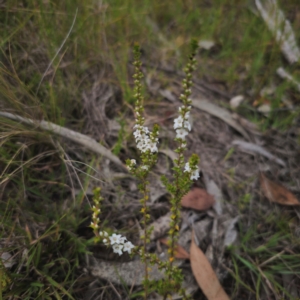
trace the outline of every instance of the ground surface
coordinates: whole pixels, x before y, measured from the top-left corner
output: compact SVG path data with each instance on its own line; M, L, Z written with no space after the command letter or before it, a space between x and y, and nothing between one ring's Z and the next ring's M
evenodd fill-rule
M12 256L13 264L2 269L2 299L140 299L142 288L134 284L128 285L125 277L109 274L117 263L121 274L130 274L130 256L120 257L104 246L91 243L93 234L90 228L92 190L100 185L104 199L101 216L102 226L122 233L134 243L139 243L140 197L136 182L121 165L128 158L139 159L132 133L134 122L132 48L135 41L141 45L145 90L145 117L147 126L160 125L159 162L150 176L151 223L169 213L169 196L158 182L161 175L170 176L175 146L173 121L178 111L183 67L187 60L189 40L193 37L202 42L197 57L198 67L194 74L192 125L186 157L196 152L200 157L201 178L193 185L220 195L223 212L217 216L213 207L201 212L183 208L182 246L189 250L191 219L197 229L201 249L206 253L224 288L232 299L298 299L300 287L300 211L297 202L289 203L300 196L299 141L299 108L300 94L296 85L276 75L276 70L283 66L297 81L300 63L289 64L277 42L251 1L114 1L10 1L0 3L1 36L0 111L34 120L31 124L2 115L0 119L0 200L2 261L7 254ZM109 155L100 155L94 148L70 139L71 133L63 136L40 126L41 119L75 131L95 140L108 150ZM288 1L282 8L294 31L296 41L300 46L300 7L297 1ZM189 287L197 287L193 299L205 299L193 279L189 261L183 261ZM231 220L238 236L229 248L215 240L224 241ZM156 235L149 250L163 252L165 248ZM233 108L231 99L241 94L245 99L237 108ZM114 162L111 155L118 157L122 163ZM216 189L209 190L212 181ZM207 50L207 41L213 42ZM270 196L263 187L267 185Z

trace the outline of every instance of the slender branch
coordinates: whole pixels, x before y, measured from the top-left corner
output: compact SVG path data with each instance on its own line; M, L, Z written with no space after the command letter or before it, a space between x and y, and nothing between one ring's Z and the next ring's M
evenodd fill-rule
M83 134L77 132L44 120L38 121L31 119L22 117L18 115L6 112L0 112L0 116L29 125L35 127L45 130L73 141L98 154L102 155L110 160L123 169L127 174L128 170L127 167L123 164L119 158L113 154L106 148L100 144L95 140Z

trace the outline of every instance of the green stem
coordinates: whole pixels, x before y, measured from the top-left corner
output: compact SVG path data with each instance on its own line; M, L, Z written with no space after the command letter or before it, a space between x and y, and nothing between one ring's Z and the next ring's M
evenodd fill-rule
M147 224L147 215L148 211L147 204L147 188L146 181L147 180L143 179L143 196L144 194L143 201L143 211L144 231L144 239L143 241L144 253L146 253L147 244L148 236L148 232L146 224ZM146 256L143 258L145 259L144 263L145 267L145 285L144 287L145 291L145 295L144 299L146 300L148 296L149 281L148 266L148 260Z

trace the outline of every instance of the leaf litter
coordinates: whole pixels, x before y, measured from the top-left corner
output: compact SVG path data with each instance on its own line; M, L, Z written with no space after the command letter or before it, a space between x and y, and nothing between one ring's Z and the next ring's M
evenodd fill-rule
M300 201L287 189L283 186L270 180L262 173L260 175L260 180L261 188L262 192L264 195L269 201L288 206L300 206Z
M265 134L261 135L254 124L234 113L219 106L220 101L227 101L232 98L229 93L219 90L210 83L203 82L200 89L196 87L193 91L193 129L191 134L188 138L189 149L187 155L195 151L201 156L201 168L204 176L195 185L193 189L200 189L206 192L213 199L214 203L206 205L205 211L200 211L184 208L182 212L182 220L178 245L187 251L193 246L193 252L199 253L198 249L203 253L199 256L204 259L207 270L202 275L215 273L214 280L218 280L219 284L228 277L228 272L222 266L230 270L232 266L230 261L225 256L226 248L237 243L239 233L236 228L236 223L245 221L239 218L238 201L243 195L245 188L258 197L255 179L248 186L244 183L251 178L256 178L259 171L263 168L270 170L285 179L286 183L297 174L299 155L299 146L286 135L269 131ZM133 219L138 220L139 202L139 196L136 189L128 189L133 183L133 178L121 178L112 184L102 186L105 199L110 199L103 204L110 212L105 220L115 228L129 230L129 234L138 245L138 228L129 226ZM156 75L165 68L156 65L151 71L151 80L146 81L153 96L165 98L161 101L165 104L159 111L155 110L150 106L146 106L147 121L151 123L158 122L161 126L162 135L161 142L165 148L162 152L173 160L177 156L172 150L174 146L172 131L172 119L169 114L176 115L176 102L181 91L178 87L178 73L169 70L168 88L161 89L161 85L151 86L155 80ZM95 84L92 89L83 97L87 102L91 94L97 106L86 103L85 112L90 114L92 122L87 122L83 132L97 140L104 134L93 124L114 124L108 126L109 131L105 137L107 145L112 145L120 126L115 122L114 115L108 112L122 109L123 104L113 100L118 92L113 89L113 95L104 85L100 88L108 93L102 100L99 96L101 93ZM141 262L135 257L132 262L125 258L111 257L113 261L91 260L88 266L94 276L118 284L124 282L129 286L141 284L136 275L136 271L141 269ZM169 228L170 216L168 212L168 196L163 190L162 185L157 186L155 182L159 176L166 172L165 176L170 176L169 169L161 166L153 170L154 174L150 184L152 190L151 219L155 231L150 240L155 241L164 237ZM237 149L229 159L223 160L234 141L242 138L247 142L256 145L265 145L264 151L253 151L252 157ZM124 153L121 154L121 158L133 157L131 150L133 146L131 138L122 142ZM255 219L255 214L249 206L247 222L251 224ZM193 287L191 293L195 292L195 285L190 279L184 282L187 287ZM154 267L153 274L154 279L161 278L161 274ZM195 248L191 238L193 229L198 246ZM102 113L92 115L95 107L99 107ZM265 158L272 159L277 162L277 166ZM190 272L185 272L186 279L190 276ZM209 295L215 296L214 292L208 290ZM300 187L297 182L296 190L300 191ZM216 92L219 98L217 103L215 97ZM90 185L98 185L91 180ZM129 112L125 117L132 118ZM103 253L110 251L102 249ZM222 297L227 297L220 291ZM152 250L157 250L155 245ZM243 188L235 188L239 185ZM120 190L122 194L120 199Z
M260 135L254 125L241 117L220 106L235 95L239 95L238 87L227 86L222 90L207 80L194 79L197 83L193 91L194 97L200 102L192 112L194 119L193 131L188 139L189 151L188 155L195 151L201 156L201 165L203 176L194 186L204 189L214 197L215 203L213 207L204 212L184 209L182 213L182 221L179 240L180 244L187 252L191 243L191 227L195 232L195 237L200 247L207 256L220 282L229 277L220 267L224 263L228 269L232 268L231 262L224 257L226 246L234 244L238 238L237 223L241 222L247 229L258 220L256 210L250 205L246 205L245 211L240 212L237 207L245 192L252 194L255 201L259 199L257 175L261 169L270 171L281 186L278 193L278 183L264 181L265 194L276 200L277 203L297 200L296 194L287 197L287 190L283 185L296 192L300 192L299 175L299 144L290 136L297 133L297 124L284 134L272 129ZM84 107L81 117L84 121L83 134L93 139L99 145L99 139L105 146L106 153L102 148L97 153L108 158L92 164L97 171L96 175L103 181L102 188L105 200L103 204L103 223L114 229L128 231L128 237L138 244L138 228L135 224L139 218L139 196L136 188L128 188L137 184L132 178L124 176L107 183L106 174L115 174L114 166L108 162L113 160L123 169L124 165L112 156L109 149L115 144L120 127L116 120L119 111L125 112L125 118L131 120L132 116L120 99L121 91L114 86L106 83L111 74L99 74L96 70L90 80L92 87L87 89L82 95ZM145 72L153 72L154 76L161 77L161 69L168 67L170 71L166 82L167 88L157 90L153 89L153 97L163 97L162 102L167 105L159 111L159 117L155 120L157 111L152 103L146 107L147 120L158 121L162 129L161 145L172 150L174 143L169 133L173 130L169 112L176 113L176 100L180 94L178 83L180 76L172 70L172 63L163 60L156 59L154 69ZM118 271L122 272L126 284L132 286L139 282L135 276L130 277L131 271L139 270L140 263L134 258L131 263L126 256L120 260L103 247L97 253L97 248L91 248L95 256L100 255L99 264L91 260L88 268L95 277L119 284L123 284ZM152 237L153 241L163 237L168 227L168 195L162 193L154 194L150 207L152 224L157 224L160 218L164 218L164 225ZM256 145L265 145L264 149L283 162L276 165L257 150L250 156L237 149L229 159L224 160L231 147L233 141L242 138ZM131 139L124 137L121 142L122 148L119 158L123 163L126 157L135 157L134 146ZM92 161L91 156L82 149L76 149L72 146L68 148L69 152L81 158L86 155ZM298 83L283 68L278 74L292 82L299 89ZM267 201L260 203L255 204L264 211L268 211L272 208ZM97 180L89 180L88 190L100 184ZM115 275L110 277L100 271L113 270ZM235 296L236 299L241 299L245 291ZM155 175L161 175L162 170L155 169ZM188 288L195 285L188 279ZM242 274L244 280L248 279L248 274ZM290 34L286 34L284 40L288 41ZM169 157L174 158L174 153L169 152ZM192 272L186 272L186 279ZM156 185L151 182L154 192ZM168 107L167 101L173 102ZM243 218L237 219L241 213ZM201 74L199 78L207 77ZM130 280L126 280L128 273ZM164 168L164 172L170 172ZM75 187L81 189L81 185Z
M210 208L214 205L215 201L214 198L203 189L198 188L194 188L191 190L182 198L181 203L182 207L189 208L202 211L202 210L206 210Z
M192 134L188 137L189 148L189 156L195 148L201 157L201 168L203 176L190 191L190 195L195 191L200 191L203 203L197 201L197 196L191 197L190 202L197 202L196 207L190 203L182 211L182 220L178 244L188 253L191 246L192 229L194 230L195 240L205 254L207 260L221 284L229 275L228 271L232 267L229 259L225 256L227 247L239 244L239 233L236 227L238 222L245 222L239 217L240 213L237 208L237 200L243 196L243 190L232 188L232 184L240 184L251 177L255 178L262 165L266 168L276 170L280 173L286 174L286 165L297 166L297 155L285 155L285 153L296 153L296 149L300 149L289 139L280 133L264 135L258 135L257 129L253 130L247 122L228 123L214 114L209 110L196 109L192 111L194 121ZM163 174L167 176L171 175L169 171L177 154L171 150L174 146L172 131L172 121L169 117L170 113L176 114L176 103L162 106L157 117L157 111L152 112L151 107L146 108L146 112L151 118L151 122L156 122L155 118L161 122L162 142L167 141L162 151L168 158L169 164L162 158L160 165L153 170L153 175L150 180L152 221L151 225L154 229L151 236L152 250L159 250L155 241L164 238L169 229L170 217L168 210L168 199L169 195L165 193L163 187L155 182ZM120 285L119 270L125 276L128 272L132 274L126 278L126 284L139 286L135 273L140 267L141 263L137 257L132 262L114 256L114 262L100 261L94 266L89 266L95 276L115 283ZM110 222L120 228L126 228L126 219L134 217L138 219L137 213L139 205L137 191L129 191L125 189L133 179L119 180L124 199L130 199L129 203L119 204L114 210ZM249 140L256 140L255 144L265 144L264 151L253 151L251 156L237 148L233 154L227 159L223 160L234 141L241 140L240 132L245 139L244 143L250 143ZM227 118L234 120L240 120L239 115L231 115L226 111ZM162 275L154 270L152 279L158 280ZM247 222L251 221L254 217L250 210ZM140 234L133 233L140 229L134 229L131 235L136 237ZM166 251L158 252L162 258L166 255ZM184 268L186 278L190 275L188 269ZM194 286L193 292L195 292L195 283L189 280L190 286ZM228 176L228 170L234 169L233 175ZM129 140L125 149L131 148L131 141ZM252 191L255 195L255 180L253 182ZM172 94L176 95L176 85L172 89ZM232 131L230 127L236 129L241 127L243 130ZM279 162L276 166L272 163L272 159ZM113 189L108 195L116 193ZM140 239L135 238L137 245ZM182 267L187 263L180 262ZM105 185L102 189L106 192ZM169 83L172 84L172 76ZM232 125L238 123L238 127ZM196 97L198 92L194 91ZM151 89L154 94L155 89ZM203 206L200 208L199 203Z
M199 247L195 244L194 236L192 239L190 251L191 267L196 280L208 300L228 300L230 299L224 290L219 281L215 273L206 257Z
M190 256L188 252L179 244L177 244L175 248L175 258L178 259L190 259ZM160 239L159 241L163 244L167 246L168 246L168 240L164 238L165 239Z
M211 112L217 106L210 95L209 99L211 110L205 109L200 105L192 111L193 123L192 133L188 138L188 156L195 151L201 156L201 168L203 176L195 184L190 193L201 190L203 201L201 211L191 205L182 209L182 219L178 244L188 253L191 247L192 230L194 230L195 240L199 246L220 284L229 278L232 266L232 262L226 253L228 247L239 244L239 232L237 228L238 222L252 224L256 217L249 206L247 219L241 218L237 203L244 194L244 188L258 197L255 178L262 168L276 172L288 180L290 172L297 169L299 156L297 152L299 148L288 136L278 133L260 134L254 125L235 114L231 114L226 110L226 120ZM150 182L151 198L150 208L151 212L151 224L154 228L151 237L150 249L157 252L163 260L168 254L156 243L160 239L164 239L169 229L170 217L168 202L169 196L164 190L163 186L156 182L161 175L171 176L170 170L177 155L170 149L174 149L172 130L173 125L171 116L176 115L176 102L172 96L172 103L167 99L163 100L165 104L159 111L152 110L151 106L146 106L147 121L152 123L159 122L161 126L161 150L159 155L160 163L153 171ZM105 199L111 198L110 202L105 201L104 205L113 209L110 213L109 222L110 226L129 230L129 237L135 244L139 244L139 226L128 227L132 218L139 220L138 212L140 208L138 191L127 188L133 184L137 184L134 179L127 177L106 186L102 186ZM90 260L88 268L95 277L116 284L121 284L124 277L126 285L139 287L140 282L136 274L136 270L142 270L142 265L137 257L128 262L128 258L111 257L109 250L101 249L112 261L105 259ZM244 138L243 143L252 143L256 145L265 145L262 151L252 151L250 156L240 147L235 149L234 153L224 160L234 141L240 140ZM193 294L197 288L190 269L191 263L185 262L181 259L176 259L176 263L184 270L186 287L190 288L190 293ZM178 97L180 92L175 81L169 77L172 94ZM135 156L128 153L133 146L132 140L124 141L124 148L127 154L123 158ZM159 280L162 275L154 267L151 279ZM234 186L242 185L250 178L254 178L250 184L238 189ZM194 99L203 97L194 89ZM117 200L121 188L123 201ZM157 71L152 71L153 81ZM221 116L225 110L220 108ZM157 93L153 87L152 94ZM119 191L115 188L119 185ZM262 203L258 205L268 205ZM290 167L289 171L286 166Z

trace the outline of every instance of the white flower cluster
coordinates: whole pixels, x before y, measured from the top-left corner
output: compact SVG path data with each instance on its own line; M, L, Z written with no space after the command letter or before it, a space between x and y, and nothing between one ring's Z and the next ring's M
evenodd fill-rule
M179 113L180 113L179 117L174 120L174 128L176 131L176 138L185 139L185 137L191 129L191 125L189 121L190 113L191 106L188 106L188 111L183 115L182 111L182 107L179 108Z
M130 255L132 248L133 250L134 246L130 241L127 241L126 237L124 237L119 234L113 234L109 237L107 232L103 231L100 231L99 234L102 237L104 237L103 242L106 245L111 245L114 253L117 253L122 256L123 252L128 252Z
M185 172L191 173L190 174L190 179L192 180L196 180L200 177L199 173L199 169L197 165L196 168L197 169L192 170L190 165L188 161L185 165L184 173Z
M96 216L101 212L100 208L97 208L94 204L92 208L93 212L93 219L98 217Z
M129 166L128 164L127 167L129 170L130 172L132 169L136 164L136 160L135 159L131 159L130 162Z
M149 150L153 153L158 151L157 145L158 141L158 138L155 138L155 140L151 139L149 130L147 127L136 124L134 127L135 128L136 128L135 132L133 133L136 141L137 147L141 152L145 152L148 150Z
M91 226L94 230L95 229L99 228L99 226L97 222L98 221L92 221L90 225L90 228ZM94 218L94 215L93 216Z

